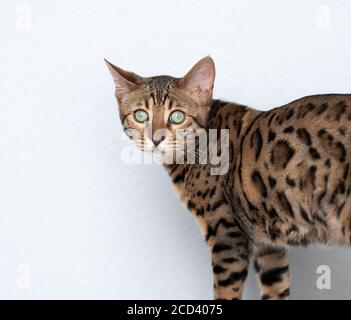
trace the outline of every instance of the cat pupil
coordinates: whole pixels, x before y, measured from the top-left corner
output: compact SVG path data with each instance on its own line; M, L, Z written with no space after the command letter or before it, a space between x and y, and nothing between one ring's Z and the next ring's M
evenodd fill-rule
M146 111L142 110L137 110L136 112L135 110L134 117L137 122L142 122L140 123L147 121L148 119L148 115Z
M185 117L184 113L181 111L176 111L172 112L172 113L170 117L171 122L176 123L174 124L179 124L183 122Z

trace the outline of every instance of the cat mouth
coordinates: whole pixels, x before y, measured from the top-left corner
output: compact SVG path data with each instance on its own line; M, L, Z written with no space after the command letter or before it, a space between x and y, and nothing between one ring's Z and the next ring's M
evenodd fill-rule
M155 154L159 154L164 155L168 153L173 153L174 151L173 149L165 147L166 146L159 145L157 146L153 146L151 152Z

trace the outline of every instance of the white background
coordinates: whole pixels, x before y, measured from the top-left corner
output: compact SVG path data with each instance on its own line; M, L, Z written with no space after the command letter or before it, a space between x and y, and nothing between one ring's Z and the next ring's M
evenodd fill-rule
M199 59L209 54L214 58L217 68L215 97L243 103L264 110L309 94L335 92L351 92L351 1L341 1L257 1L178 1L67 1L18 1L2 0L0 16L0 298L25 298L207 299L212 297L212 279L209 255L193 218L180 204L162 167L155 165L127 165L122 163L120 154L124 144L114 96L113 82L103 62L104 56L121 67L143 75L169 74L180 77ZM306 299L351 298L351 250L334 248L291 249L292 299ZM332 289L323 291L316 289L317 267L322 264L330 265L332 273ZM259 298L252 271L245 290L245 298Z

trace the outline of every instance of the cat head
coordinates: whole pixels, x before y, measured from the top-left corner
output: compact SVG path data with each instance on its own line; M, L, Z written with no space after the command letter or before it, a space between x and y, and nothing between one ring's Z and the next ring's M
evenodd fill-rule
M115 82L115 93L119 107L120 116L125 133L134 140L140 149L147 151L176 151L176 146L177 131L184 135L205 126L208 113L211 105L213 88L215 77L215 66L213 60L209 57L205 57L195 64L187 74L181 78L166 76L142 77L136 74L122 69L105 60Z

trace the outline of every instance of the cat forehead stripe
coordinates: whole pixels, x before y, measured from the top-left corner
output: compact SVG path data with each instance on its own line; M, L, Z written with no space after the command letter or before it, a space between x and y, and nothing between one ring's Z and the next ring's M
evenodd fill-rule
M152 96L155 100L155 104L159 105L164 103L164 101L167 97L167 92L171 83L175 81L175 78L168 76L158 76L156 77L152 77L147 83L147 84L153 92Z

